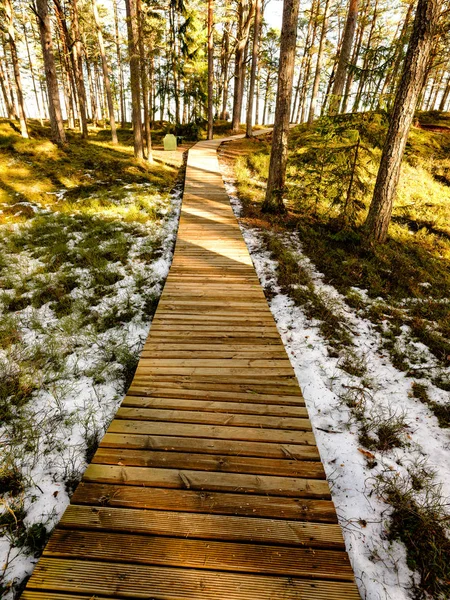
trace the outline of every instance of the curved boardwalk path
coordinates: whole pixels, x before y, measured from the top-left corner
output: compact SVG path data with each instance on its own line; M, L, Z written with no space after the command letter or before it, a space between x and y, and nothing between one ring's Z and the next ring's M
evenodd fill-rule
M302 395L272 317L223 186L216 154L219 141L198 143L189 153L183 205L174 259L139 365L128 393L85 474L22 595L23 600L76 600L131 598L186 600L307 600L360 599L356 587Z

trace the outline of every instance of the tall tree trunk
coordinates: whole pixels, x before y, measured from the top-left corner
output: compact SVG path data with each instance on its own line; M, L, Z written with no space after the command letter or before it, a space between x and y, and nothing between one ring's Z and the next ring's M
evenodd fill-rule
M370 243L383 243L386 239L392 212L393 201L399 180L401 163L418 98L423 87L428 65L431 48L436 31L443 0L418 0L413 29L405 59L401 80L396 95L388 131L383 149L378 173L371 204L365 225L367 238Z
M126 115L124 93L124 77L121 53L119 33L119 29L118 8L117 4L118 0L113 0L114 15L115 31L115 39L116 51L119 73L119 97L120 115L121 127L124 128L126 124Z
M33 63L32 59L28 40L27 29L25 23L25 15L23 15L23 20L22 25L29 66L30 75L31 75L33 89L35 97L37 110L38 112L38 117L40 121L41 126L43 126L43 116L40 99L38 93L34 71Z
M253 110L255 90L256 74L258 62L260 37L261 33L261 0L256 0L255 5L255 11L254 30L252 50L252 59L249 90L246 123L246 137L252 137L252 128Z
M317 28L317 22L320 6L319 0L313 3L311 9L311 18L313 25L312 27L311 42L309 46L306 58L306 63L300 98L299 107L300 122L303 123L306 117L306 105L308 89L311 71L312 57Z
M353 112L358 112L360 103L362 98L363 90L366 82L367 76L367 72L369 65L369 56L366 51L364 58L362 67L362 71L358 87L354 104L353 108ZM375 0L375 4L374 9L373 16L367 42L367 49L370 49L372 44L372 39L378 15L377 11L378 7L378 0Z
M257 72L256 77L256 87L255 108L255 125L259 125L259 114L260 92L260 72L261 68L258 60Z
M254 5L252 0L239 0L238 9L239 18L235 54L234 96L233 103L232 132L238 133L241 119L242 111L244 89L245 71L245 56L252 19L254 14Z
M108 66L106 56L103 38L97 4L97 0L92 0L94 18L97 32L98 42L102 64L103 77L108 109L112 140L113 145L118 143L118 142L113 103Z
M29 138L24 107L24 101L17 49L15 38L15 31L13 19L13 9L11 0L4 0L4 8L5 12L8 38L10 49L15 83L18 106L18 111L21 134L23 138Z
M308 124L312 123L314 119L316 107L316 104L319 87L322 64L324 44L328 26L328 10L329 0L325 0L325 4L321 32L317 57L316 68L314 78L310 105L308 119Z
M140 26L138 30L139 38L139 48L141 73L142 93L143 98L144 120L145 139L146 151L146 158L149 163L153 162L152 144L151 140L150 117L149 112L148 79L147 64L144 47L144 20L142 11L141 0L137 0L137 12L138 22Z
M400 69L402 61L404 57L404 47L408 32L408 30L411 20L415 3L414 0L410 0L410 1L400 36L397 52L392 70L388 74L385 83L381 92L381 97L383 97L389 86L389 96L393 95L393 91L397 80L398 73ZM392 107L392 99L388 104Z
M207 133L207 139L213 139L213 96L214 74L214 56L213 33L213 0L208 0L208 101L207 99L208 105L207 110L208 114Z
M224 26L224 30L222 42L222 57L221 55L223 85L222 92L222 109L220 115L220 120L226 120L229 88L229 72L230 50L230 30L231 26L229 20L227 20Z
M356 26L359 4L359 0L350 0L340 53L333 86L331 96L329 111L330 115L338 113L342 98L352 46Z
M80 127L83 139L88 139L87 114L87 105L86 92L83 74L82 51L82 44L80 32L77 0L71 0L72 16L72 29L73 33L72 52L72 59L74 68L76 85L79 104Z
M285 207L283 203L288 147L289 120L291 104L296 42L297 26L299 7L299 0L284 0L280 50L280 60L278 78L278 85L274 127L272 137L272 146L270 159L268 180L265 199L262 206L263 210L270 212L285 212Z
M64 72L66 83L67 96L69 101L71 127L75 128L75 117L80 115L80 110L75 72L76 70L73 52L73 43L68 28L64 9L61 5L59 0L53 0L55 11L56 20L60 36L59 37L63 51L59 50L60 59L61 63L61 67ZM82 130L81 123L80 117L80 130Z
M9 85L9 82L5 74L3 67L2 61L2 57L0 57L0 82L1 86L8 118L13 119L15 118L14 105L11 100Z
M364 4L362 13L360 17L356 32L356 43L351 57L350 64L353 67L357 65L367 22L367 16L370 4L370 0L366 0ZM348 70L345 87L341 110L344 114L347 112L350 95L354 77L354 74L352 70Z
M139 49L138 50L139 42L136 0L125 0L126 5L130 67L130 79L132 102L132 114L134 145L134 154L135 158L141 160L144 158L143 151L142 119L141 114L140 66Z
M59 92L53 51L52 36L47 0L36 0L36 12L38 20L44 64L48 95L48 104L50 121L53 140L59 145L63 147L67 145L66 135L64 129L59 96Z

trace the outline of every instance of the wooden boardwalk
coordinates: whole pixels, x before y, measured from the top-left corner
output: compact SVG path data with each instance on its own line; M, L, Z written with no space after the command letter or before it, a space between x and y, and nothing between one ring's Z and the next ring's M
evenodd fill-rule
M131 387L98 449L22 595L23 600L80 600L129 598L163 600L351 600L359 597L302 395L266 301L224 189L216 155L218 141L200 143L190 150L181 218L173 264Z

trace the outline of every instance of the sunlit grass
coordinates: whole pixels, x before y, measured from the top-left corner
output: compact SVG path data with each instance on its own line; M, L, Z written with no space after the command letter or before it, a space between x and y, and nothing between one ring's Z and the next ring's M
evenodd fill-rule
M449 170L450 134L413 128L408 143L387 243L368 252L364 246L361 231L370 202L387 124L382 115L364 116L343 116L337 123L326 122L319 127L299 126L292 131L287 174L287 217L267 217L260 210L265 191L270 150L270 143L256 140L239 140L225 147L225 151L233 160L240 196L244 202L246 218L255 225L277 230L298 230L305 251L329 282L351 298L353 286L366 290L369 297L382 299L401 314L398 320L410 327L411 335L425 344L443 366L447 365L450 352L449 329L450 263L450 180L446 179ZM356 200L353 224L341 219L348 178L348 165L342 158L343 148L351 136L346 131L360 130L362 150L358 158L357 175L360 184L354 196ZM384 317L377 317L367 306L367 313L379 327ZM438 123L450 125L450 117L441 117ZM414 300L414 310L407 303Z

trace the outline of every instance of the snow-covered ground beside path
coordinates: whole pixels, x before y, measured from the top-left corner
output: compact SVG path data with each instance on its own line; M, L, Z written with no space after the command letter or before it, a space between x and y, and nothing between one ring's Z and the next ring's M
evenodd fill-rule
M315 322L307 318L301 308L280 289L277 280L277 265L267 250L260 231L239 223L261 283L270 293L270 307L304 395L351 561L362 598L366 600L407 600L413 597L412 584L419 582L419 576L408 569L404 544L388 539L389 518L393 509L375 492L378 476L408 481L411 471L416 466L436 473L436 480L442 485L442 496L450 498L450 430L441 429L436 418L428 407L411 395L411 384L415 380L393 367L387 352L382 349L382 339L371 323L347 305L336 289L324 282L323 277L304 254L296 234L285 234L283 242L294 254L313 281L316 293L336 306L349 325L354 354L365 364L364 379L340 369L341 358L331 356ZM365 451L358 439L358 424L342 398L349 390L361 388L370 392L364 396L364 412L372 418L400 417L405 420L404 445L382 453ZM226 165L222 164L226 188L235 213L238 218L242 210L231 171ZM447 393L430 385L430 391L438 401L449 401ZM372 461L365 460L368 454L374 457ZM428 360L433 363L434 359L430 354Z

